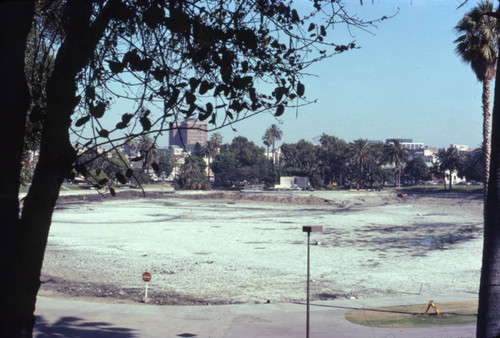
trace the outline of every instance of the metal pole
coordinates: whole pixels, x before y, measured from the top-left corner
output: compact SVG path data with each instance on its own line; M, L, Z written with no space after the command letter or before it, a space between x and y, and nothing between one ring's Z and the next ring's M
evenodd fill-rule
M307 235L307 300L306 321L306 338L309 338L309 323L310 319L309 306L309 298L310 278L310 232L308 232Z

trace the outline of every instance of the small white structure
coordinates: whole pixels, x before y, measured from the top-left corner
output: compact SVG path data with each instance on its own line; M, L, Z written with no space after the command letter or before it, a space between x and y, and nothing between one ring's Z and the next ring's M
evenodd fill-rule
M282 176L284 177L280 177L280 183L279 185L275 185L275 189L307 189L309 186L309 178L307 177L293 176Z

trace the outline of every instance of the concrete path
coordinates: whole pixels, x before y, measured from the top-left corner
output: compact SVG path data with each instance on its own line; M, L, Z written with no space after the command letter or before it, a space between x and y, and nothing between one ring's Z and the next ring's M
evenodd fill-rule
M35 328L35 337L220 337L305 337L305 321L306 303L243 305L200 306L160 306L144 304L112 304L70 299L38 297L36 314L37 324ZM311 303L311 337L471 337L475 337L475 325L470 325L434 328L418 328L414 329L396 328L375 328L353 324L347 321L343 315L351 309L367 307L426 303L432 298L436 303L443 302L477 299L477 295L469 294L442 296L408 295L400 297L392 297L371 299L320 301Z

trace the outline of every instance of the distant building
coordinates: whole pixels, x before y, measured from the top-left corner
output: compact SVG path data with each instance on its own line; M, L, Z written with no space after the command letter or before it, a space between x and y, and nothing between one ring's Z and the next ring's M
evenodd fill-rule
M308 189L310 185L309 182L309 178L307 177L295 176L284 176L280 177L280 183L279 185L275 185L275 189Z
M412 152L419 151L423 150L425 147L423 143L415 142L413 142L413 139L400 139L395 138L391 139L386 139L387 144L396 142L396 141L400 143L402 147L406 148L407 149Z
M207 143L207 121L200 121L195 118L190 118L180 123L180 124L176 122L172 124L171 130L169 132L169 146L178 146L182 148L185 148L188 153L191 153L195 147L196 143L198 143L203 146Z
M456 144L452 144L451 143L450 148L454 148L458 150L458 151L465 152L469 151L469 146L467 145L460 145Z

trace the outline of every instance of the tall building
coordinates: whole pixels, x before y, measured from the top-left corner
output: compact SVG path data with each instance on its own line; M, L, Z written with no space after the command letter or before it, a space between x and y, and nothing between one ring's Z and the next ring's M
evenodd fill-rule
M180 124L176 122L172 124L171 130L169 132L169 146L178 146L182 148L185 148L188 153L192 152L197 142L198 143L203 146L207 143L207 121L200 121L195 118L189 118L180 123Z

